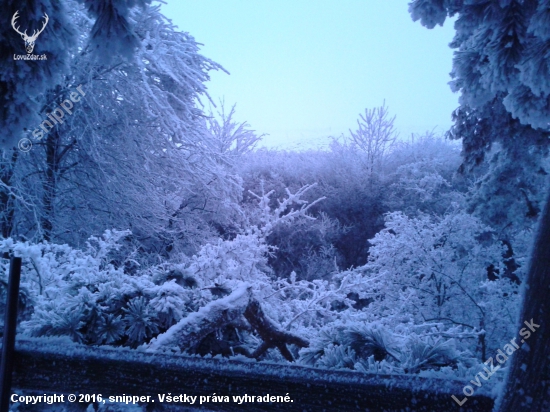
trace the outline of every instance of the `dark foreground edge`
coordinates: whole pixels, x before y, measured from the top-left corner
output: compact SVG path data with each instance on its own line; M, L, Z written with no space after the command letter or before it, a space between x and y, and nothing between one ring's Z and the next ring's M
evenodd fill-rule
M473 394L461 408L452 398L451 394L462 400L464 382L404 376L372 375L341 371L329 371L293 366L212 359L190 358L177 355L149 353L119 348L93 347L71 344L55 339L37 339L17 342L15 355L12 393L20 392L41 394L49 393L66 394L102 394L104 399L110 396L123 395L152 396L156 403L149 405L148 410L162 410L162 405L175 407L175 403L160 403L158 394L205 396L229 396L229 403L209 402L198 405L199 397L193 406L210 410L233 411L376 411L395 412L407 411L430 412L434 411L491 412L494 400L487 396ZM288 403L235 403L232 396L257 395L289 396L293 401ZM189 403L176 404L189 407Z

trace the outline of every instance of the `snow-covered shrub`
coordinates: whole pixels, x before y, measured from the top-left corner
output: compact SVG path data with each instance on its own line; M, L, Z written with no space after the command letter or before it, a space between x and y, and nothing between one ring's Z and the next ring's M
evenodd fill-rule
M312 328L324 325L327 321L337 319L337 315L330 307L335 301L346 302L346 295L352 287L344 282L339 286L326 280L316 279L311 281L297 280L296 273L292 272L289 276L276 279L269 265L268 259L275 249L268 243L269 235L280 227L291 227L315 219L308 215L308 209L322 199L311 202L304 201L303 196L315 185L306 185L294 193L286 190L286 197L272 202L273 191L260 195L252 194L256 199L258 207L250 216L250 224L243 232L232 239L222 240L204 245L198 253L190 259L187 269L198 282L201 288L209 291L216 299L215 293L227 294L239 287L244 282L251 283L254 297L261 300L263 309L270 317L290 331L298 331L305 327ZM219 332L227 335L228 330Z
M517 285L502 277L492 280L487 279L487 267L491 265L503 269L503 248L490 228L482 224L479 220L455 207L442 216L421 215L411 219L399 211L386 215L386 227L371 240L370 258L364 269L372 279L376 296L367 311L379 317L398 317L408 313L415 324L440 322L449 326L460 325L479 334L479 353L484 358L486 349L498 347L500 343L514 333L511 329L517 308ZM474 341L469 348L476 350ZM506 307L507 313L502 311Z
M456 366L462 354L456 350L455 340L451 339L447 340L437 339L431 344L418 338L413 338L408 341L408 351L405 352L401 362L405 372L416 373L422 370L429 369L433 369L446 366Z
M465 195L456 189L451 183L451 181L443 177L440 171L444 167L435 161L420 161L409 163L399 166L392 177L395 183L391 184L391 196L390 203L391 207L404 212L411 216L417 215L419 213L442 214L454 203L461 204L465 204Z
M326 366L334 362L341 363L335 360L338 354L347 357L352 357L354 361L349 368L353 369L356 361L360 359L366 360L372 356L375 360L379 362L385 359L392 359L397 360L398 350L395 341L386 330L376 323L370 324L363 322L359 322L348 324L341 322L334 322L322 328L317 336L310 342L310 347L300 350L300 359L302 363L311 365ZM349 363L346 359L343 363Z
M230 287L241 281L254 281L259 285L266 282L270 271L267 265L267 257L270 252L270 247L266 244L264 236L257 231L246 234L239 234L234 239L228 240L217 239L217 242L204 245L190 260L189 271L207 287L226 284Z
M290 226L281 225L275 228L267 239L270 244L276 246L275 250L269 260L269 264L277 275L283 277L294 271L301 280L325 279L331 277L344 263L341 255L335 246L336 242L350 229L343 226L335 219L328 217L326 213L320 212L315 220L301 220Z
M115 268L111 262L111 258L119 248L121 239L130 232L107 231L102 237L91 237L85 250L74 249L68 246L45 242L33 244L5 239L0 242L0 251L13 253L22 257L24 264L22 272L22 285L28 292L33 305L32 315L23 321L20 328L21 333L37 336L65 335L77 342L89 344L110 344L136 346L165 330L180 319L188 312L194 310L192 302L200 302L199 293L196 288L181 286L173 279L160 278L162 283L154 284L153 269L133 276L124 273L123 267Z
M505 276L488 279L489 264L504 271L503 244L497 240L493 231L474 217L462 211L458 205L454 205L442 216L419 214L415 217L409 217L400 212L386 214L386 227L372 239L369 262L364 266L335 274L333 287L344 280L352 286L350 294L344 295L345 305L333 305L327 314L317 311L326 317L310 330L307 324L300 325L312 336L310 347L300 350L300 362L317 366L349 367L356 360L352 369L375 372L392 370L404 373L418 373L425 370L469 370L474 364L471 353L484 360L490 351L495 350L514 333L513 328L518 306L518 285Z
M298 223L302 220L316 220L307 213L311 206L322 200L322 197L310 203L302 198L314 185L306 185L294 193L287 189L285 198L276 200L276 206L271 208L273 191L259 195L251 193L256 199L257 207L249 214L247 227L243 228L242 232L230 239L222 239L206 244L190 259L187 268L190 274L206 287L210 288L215 285L219 286L224 285L230 289L244 281L253 283L257 291L269 287L269 281L272 271L268 264L268 259L275 247L268 245L267 237L279 226L288 226Z
M127 345L135 347L146 342L169 329L185 317L224 295L229 294L246 282L252 284L255 298L262 300L269 298L265 308L272 318L296 327L306 324L311 326L317 312L329 313L331 301L344 299L344 295L336 293L334 287L323 281L295 283L295 276L291 280L292 284L280 284L273 280L267 259L272 249L265 239L277 225L290 225L302 219L313 219L306 214L312 204L300 199L311 186L306 186L295 193L287 191L287 197L279 201L273 210L269 205L271 193L257 196L259 207L258 212L249 218L258 225L250 225L234 238L204 244L197 254L178 264L165 262L151 267L136 266L131 272L126 271L128 258L120 245L129 232L106 231L103 236L90 238L84 251L47 242L33 244L5 239L0 245L0 251L10 251L24 258L24 282L29 285L34 305L32 316L21 325L21 332L34 336L66 335L75 341L87 344ZM300 289L298 300L289 299L290 289ZM229 335L231 330L219 330L220 335ZM200 350L208 352L207 345L203 344Z
M273 285L273 293L266 296L263 301L267 311L273 319L284 325L285 329L295 331L308 336L314 333L322 327L341 318L347 308L351 307L353 302L347 297L350 292L356 289L358 285L353 283L353 279L347 277L339 283L327 280L317 279L311 281L297 280L294 271L289 278L279 278Z
M448 367L456 369L460 363L464 369L474 367L475 363L468 351L461 351L457 349L454 339L447 339L440 337L434 337L424 333L418 334L409 326L405 326L408 334L396 333L380 322L368 322L334 322L323 327L311 341L309 347L300 350L300 362L307 365L325 368L343 368L373 373L409 373L416 374L424 370L438 370Z

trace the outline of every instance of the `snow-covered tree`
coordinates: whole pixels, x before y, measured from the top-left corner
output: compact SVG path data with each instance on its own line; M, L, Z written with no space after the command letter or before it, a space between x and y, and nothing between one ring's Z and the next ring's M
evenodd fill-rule
M430 28L443 22L446 16L456 16L456 35L450 46L456 50L454 55L451 88L460 94L460 106L453 114L454 124L449 133L450 138L462 139L465 159L464 170L481 164L491 148L494 154L497 149L493 143L498 142L498 155L490 157L491 169L486 177L478 182L479 193L470 200L473 210L483 209L483 217L490 218L487 222L496 228L502 229L507 226L502 235L506 238L512 236L514 231L533 224L533 219L543 207L545 189L543 160L548 154L548 139L550 135L548 102L550 98L548 78L548 57L545 51L550 43L545 25L548 3L544 1L474 2L428 1L423 0L410 2L411 16ZM502 205L515 203L517 212L513 220L496 222L507 208ZM524 171L518 174L517 166L520 158L529 161L522 162ZM513 175L514 179L495 179L497 175Z
M0 53L2 57L0 76L0 99L2 111L0 117L0 143L3 148L12 149L31 126L40 122L41 118L38 114L42 106L47 103L44 99L46 91L63 82L63 76L69 72L71 54L74 50L78 29L72 20L69 12L71 5L61 1L40 0L22 4L17 1L8 1L3 4L3 16L0 32ZM91 28L90 45L96 58L104 61L113 55L121 54L131 57L137 43L133 25L128 20L129 13L135 6L144 7L151 0L134 0L129 2L125 0L81 0L85 5L89 13L95 20ZM12 27L11 23L19 10L14 26L30 33L32 29L38 31L47 15L48 21L35 46L34 53L47 55L47 60L14 60L13 55L25 50L21 37ZM109 52L105 54L105 48L110 48Z
M549 4L547 0L511 0L503 2L482 2L442 0L415 0L410 2L409 10L414 21L418 20L429 29L443 24L447 16L456 16L455 28L456 34L451 46L457 50L454 57L452 89L461 93L460 100L461 106L476 109L484 108L486 104L496 99L504 104L505 109L523 124L547 131L550 120L550 114L547 109L550 90L548 55L544 52L550 40L548 25Z
M367 173L370 177L374 173L376 168L379 167L383 157L396 141L398 135L394 127L395 116L390 119L388 109L384 103L382 106L371 109L365 109L365 113L360 115L360 119L357 120L357 131L348 130L350 134L349 139L353 146L364 153L365 157L364 161Z
M444 22L447 16L458 16L455 24L456 34L451 46L456 49L453 66L451 87L460 93L461 106L455 114L455 128L450 135L463 139L465 155L475 162L481 161L493 142L498 140L504 149L499 168L501 172L521 158L517 153L534 150L538 158L547 156L550 118L550 70L548 49L550 45L550 2L546 0L517 0L480 2L443 0L414 0L409 6L412 17L429 28ZM507 384L497 405L503 412L512 412L526 407L532 410L546 410L550 408L550 394L548 390L550 349L543 343L550 339L550 325L547 291L550 287L550 238L550 199L547 199L541 219L525 284L522 309L518 329L524 328L524 321L540 325L535 342L530 341L512 358ZM538 208L533 199L544 199L544 195L529 192L523 188L527 213ZM525 179L518 180L528 187L536 178L540 166L522 162L523 167L530 167ZM512 181L504 180L499 185L517 184L515 176ZM543 168L541 175L547 175Z
M209 221L222 220L233 212L232 205L239 194L238 179L227 172L224 154L217 152L216 142L206 131L204 117L196 102L201 95L207 97L204 83L209 77L207 72L221 67L199 54L197 42L189 34L179 32L161 15L157 6L132 15L130 19L135 22L140 43L131 62L116 63L108 73L84 56L75 63L75 73L81 76L88 89L89 100L83 101L85 108L71 119L72 130L67 133L66 140L71 134L78 136L77 146L71 156L80 163L71 169L65 180L73 198L82 200L76 202L76 217L84 222L96 222L106 227L130 227L138 239L146 239L153 235L158 237L149 242L149 247L163 254L181 244L196 248L209 230Z
M233 158L238 158L254 149L259 141L262 139L263 135L257 135L254 130L250 129L250 125L246 122L238 123L234 118L236 105L232 106L230 112L226 113L225 105L224 101L221 101L219 110L215 113L211 109L207 121L207 128L209 133L216 141L220 154L229 154Z
M495 233L474 217L464 212L456 204L441 217L424 215L411 219L399 211L386 215L386 227L371 240L369 263L364 267L375 280L370 287L375 290L375 301L369 306L369 310L382 316L400 317L405 313L410 314L415 323L441 322L445 325L459 325L479 334L479 353L484 361L488 349L495 350L510 328L502 325L512 325L516 315L514 310L517 286L505 277L491 280L487 278L487 267L492 264L496 267L503 267L502 248L493 238ZM501 322L504 315L509 322Z
M38 112L43 102L44 92L60 83L69 69L70 53L76 42L75 28L70 20L68 10L64 2L44 0L24 4L24 8L19 1L8 1L3 3L2 23L0 31L0 53L1 57L0 82L0 143L2 148L12 149L23 136L24 131L40 121ZM44 23L46 15L50 18L34 47L34 54L47 54L48 60L42 61L14 60L13 54L22 54L26 51L21 37L13 28L11 23L17 11L19 11L13 24L23 32L32 33L33 29L38 31Z
M199 54L197 42L188 34L179 32L160 14L159 7L149 6L131 13L127 19L136 27L135 34L139 40L133 56L125 60L112 61L107 65L99 64L94 55L86 52L75 54L63 86L49 91L51 104L58 104L80 84L86 94L63 123L46 132L38 128L38 139L32 138L34 146L30 152L22 154L15 183L23 186L36 202L36 208L18 219L27 221L18 233L80 245L90 235L114 227L132 229L134 238L147 251L166 255L171 252L193 252L212 232L211 225L227 225L236 208L236 201L240 195L239 179L227 168L233 160L231 154L218 152L217 141L207 130L203 115L196 101L200 95L207 97L204 82L209 79L207 72L221 67ZM90 23L82 9L75 5L71 12L85 34L90 29ZM80 36L78 47L85 51L89 41L88 36ZM40 217L37 226L34 216ZM43 115L50 109L46 105Z
M437 136L432 131L420 136L413 134L408 141L401 141L396 144L391 154L387 158L384 172L388 175L388 184L391 188L388 202L390 210L399 210L412 217L419 213L443 215L453 203L464 204L466 191L471 183L461 175L456 173L461 162L459 145Z

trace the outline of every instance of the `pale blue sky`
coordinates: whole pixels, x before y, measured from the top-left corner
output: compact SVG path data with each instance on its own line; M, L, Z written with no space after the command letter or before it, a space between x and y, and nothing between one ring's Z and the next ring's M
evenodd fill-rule
M232 74L214 72L206 86L214 101L224 97L227 106L236 103L237 120L246 121L259 133L268 133L263 145L287 148L327 143L327 136L338 136L355 127L358 116L364 109L379 106L385 100L392 115L396 115L396 126L402 137L432 129L442 132L451 126L451 113L458 105L458 96L450 91L448 84L453 51L447 46L453 36L452 22L448 21L444 26L429 30L412 21L408 13L408 0L169 0L163 7L164 14L182 30L188 32L205 45L200 49L203 55L221 64Z

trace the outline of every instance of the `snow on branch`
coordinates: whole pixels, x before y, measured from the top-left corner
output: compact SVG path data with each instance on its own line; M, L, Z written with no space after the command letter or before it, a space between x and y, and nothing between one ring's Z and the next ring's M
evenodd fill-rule
M163 348L178 347L182 350L192 349L211 333L221 329L231 323L238 324L240 319L245 318L252 328L256 331L263 341L252 354L246 353L249 357L258 358L271 348L277 348L288 361L295 361L286 345L293 344L301 348L309 346L309 342L303 338L283 330L266 316L259 301L252 296L252 285L243 282L236 290L226 297L211 302L197 311L191 314L154 339L145 347L145 351L157 351Z
M278 206L272 211L270 204L271 196L274 192L274 190L259 195L249 190L250 194L259 200L259 208L261 212L260 220L262 224L261 230L267 235L271 232L276 225L281 224L287 224L291 223L298 218L303 218L311 220L317 219L307 213L310 208L326 198L324 196L317 199L310 203L302 198L308 191L317 186L317 182L312 184L305 185L299 189L296 193L292 193L288 188L285 189L287 197L282 200L277 199ZM299 206L296 209L291 206Z
M164 347L178 347L185 350L194 346L209 334L238 318L243 315L250 299L251 287L248 283L244 283L232 293L224 298L213 301L201 308L196 312L192 313L167 330L165 333L159 335L146 346L146 351L156 351Z

